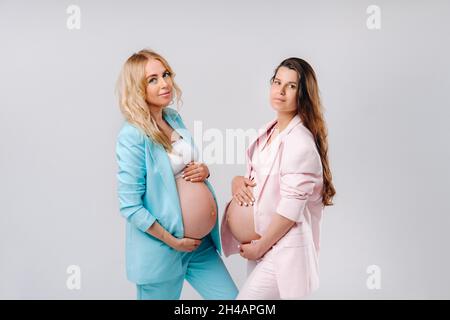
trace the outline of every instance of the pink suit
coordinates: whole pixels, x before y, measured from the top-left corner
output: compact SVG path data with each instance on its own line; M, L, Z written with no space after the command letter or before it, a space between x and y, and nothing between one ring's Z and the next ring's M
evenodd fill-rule
M298 299L307 295L319 287L319 273L318 262L321 221L323 213L322 195L323 177L321 160L311 133L303 124L300 118L297 114L276 139L271 142L273 150L265 160L267 165L263 173L255 169L254 148L259 148L259 144L267 138L268 131L277 121L273 120L264 127L262 132L247 150L247 177L254 176L257 184L254 190L255 203L254 208L254 215L255 231L262 236L270 223L272 216L277 213L297 223L257 262L258 265L264 262L266 265L255 268L241 291L240 298L250 298L256 297L274 299L278 297L284 299ZM221 236L224 255L228 256L239 252L238 247L239 243L232 235L227 225L225 212L222 219ZM253 296L248 292L256 283L247 284L252 281L261 282L267 282L263 287L269 283L273 283L272 292L277 295L259 295ZM270 269L274 279L270 280L255 274ZM249 261L249 265L255 265L254 261Z

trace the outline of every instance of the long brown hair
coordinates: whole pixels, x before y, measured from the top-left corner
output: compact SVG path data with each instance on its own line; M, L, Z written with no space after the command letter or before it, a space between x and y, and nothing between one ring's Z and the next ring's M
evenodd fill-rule
M297 95L297 111L304 125L309 129L312 134L321 159L323 170L323 179L322 202L325 206L329 206L333 205L332 199L336 192L332 180L332 176L328 159L328 145L327 136L328 134L324 118L319 94L319 90L316 75L312 67L305 60L298 58L293 57L283 60L275 70L272 80L273 81L280 67L286 67L297 72L299 79L299 83Z

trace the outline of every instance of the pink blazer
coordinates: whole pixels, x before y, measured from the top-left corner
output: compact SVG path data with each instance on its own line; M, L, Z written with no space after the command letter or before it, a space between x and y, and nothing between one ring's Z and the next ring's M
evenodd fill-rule
M257 185L254 189L255 195L254 213L255 231L262 236L270 223L273 214L277 213L296 222L286 235L282 238L269 250L276 264L277 280L281 298L286 299L298 299L307 295L319 287L319 273L318 262L321 220L323 215L322 193L323 181L322 163L311 132L303 124L298 114L279 135L278 147L270 158L270 169L261 181L257 181ZM238 242L232 235L226 222L226 210L231 200L226 206L221 225L221 240L225 256L239 253ZM254 149L262 138L266 137L267 131L277 120L273 120L264 127L255 141L251 143L247 151L247 164L246 177L254 174L251 161Z

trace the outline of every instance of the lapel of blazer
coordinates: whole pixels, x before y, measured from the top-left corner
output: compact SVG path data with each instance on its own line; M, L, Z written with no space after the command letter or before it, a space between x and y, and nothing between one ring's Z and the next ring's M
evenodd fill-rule
M255 199L258 199L262 193L269 176L272 174L273 167L278 154L282 148L283 142L284 137L297 125L301 122L300 116L297 114L291 120L286 128L280 133L278 137L279 141L277 148L273 153L268 160L270 163L270 169L263 176L263 180L260 184L258 190L259 190L257 195L255 195ZM258 144L259 137L258 137L252 145L252 149L248 148L251 153L248 153L248 157L251 159L252 154L253 156L254 149ZM260 136L261 137L267 134L267 130L277 121L273 119L269 124L265 126L265 130Z
M164 147L157 143L152 142L150 145L150 156L152 157L155 168L156 166L156 171L161 175L163 183L166 189L170 193L170 197L174 199L178 197L178 192L176 186L175 180L168 155ZM192 145L193 140L189 132L178 121L168 114L163 109L163 117L170 125L174 129L185 139L190 140ZM178 208L179 208L181 213L181 209L178 202Z
M274 125L277 120L275 119L273 120L272 120L268 123L260 128L257 135L256 139L251 143L247 149L246 153L247 167L247 173L249 176L245 177L250 179L250 175L252 168L252 157L255 149L258 145L261 138L267 134L267 130L272 126Z

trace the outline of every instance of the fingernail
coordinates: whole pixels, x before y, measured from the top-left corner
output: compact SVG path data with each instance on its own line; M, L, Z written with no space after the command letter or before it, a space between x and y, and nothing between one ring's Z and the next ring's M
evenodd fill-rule
M247 202L246 204L245 202L245 206L248 206Z

